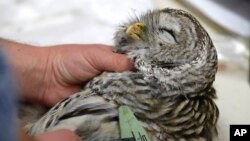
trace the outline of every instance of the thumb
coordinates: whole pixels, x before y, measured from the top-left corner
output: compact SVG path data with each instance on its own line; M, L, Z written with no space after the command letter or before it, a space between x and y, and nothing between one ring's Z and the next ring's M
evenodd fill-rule
M98 66L100 70L102 70L109 71L120 72L128 70L132 70L134 68L133 65L132 61L128 59L126 55L124 55L116 53L110 52L109 54L104 57L102 58L104 59L100 59L98 64L99 64Z
M80 137L76 135L76 134L69 130L65 129L62 129L54 131L44 133L36 137L36 140L39 141L81 141Z

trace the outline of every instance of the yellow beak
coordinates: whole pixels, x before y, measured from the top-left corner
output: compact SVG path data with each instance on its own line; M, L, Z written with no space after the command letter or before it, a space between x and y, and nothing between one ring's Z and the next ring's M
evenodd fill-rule
M126 31L126 34L130 37L137 40L141 40L139 39L143 40L143 36L144 36L143 32L145 28L145 25L143 23L137 22L139 23L135 23L129 26Z

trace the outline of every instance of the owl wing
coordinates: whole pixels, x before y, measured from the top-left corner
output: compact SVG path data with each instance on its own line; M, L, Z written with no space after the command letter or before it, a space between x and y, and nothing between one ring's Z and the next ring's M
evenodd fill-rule
M115 140L119 140L118 117L117 107L114 103L106 101L106 100L89 89L84 90L84 91L77 93L66 99L56 105L45 115L39 120L30 126L29 129L30 134L35 135L40 134L44 132L59 129L68 129L73 131L86 140L90 140L97 141L101 140L106 141Z

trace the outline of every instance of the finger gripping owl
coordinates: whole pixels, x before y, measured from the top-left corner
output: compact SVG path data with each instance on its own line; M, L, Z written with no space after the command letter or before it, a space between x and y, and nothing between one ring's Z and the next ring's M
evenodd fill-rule
M167 9L149 11L131 20L119 27L114 37L115 43L114 52L125 54L134 62L136 70L118 73L106 72L90 81L82 90L57 104L35 123L29 126L29 134L36 135L48 131L65 128L73 131L81 137L85 141L117 141L121 140L119 127L118 114L118 110L119 106L124 105L128 106L134 114L148 134L150 141L193 141L198 140L211 141L217 133L216 125L219 114L218 108L214 102L216 95L213 85L217 68L217 55L216 50L207 32L193 16L186 12L181 10L166 8Z

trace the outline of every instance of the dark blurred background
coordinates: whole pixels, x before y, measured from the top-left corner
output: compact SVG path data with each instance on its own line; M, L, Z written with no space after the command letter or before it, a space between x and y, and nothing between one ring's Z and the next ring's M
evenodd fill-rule
M249 20L250 20L250 0L212 0L215 2L223 6L228 9L229 9Z

